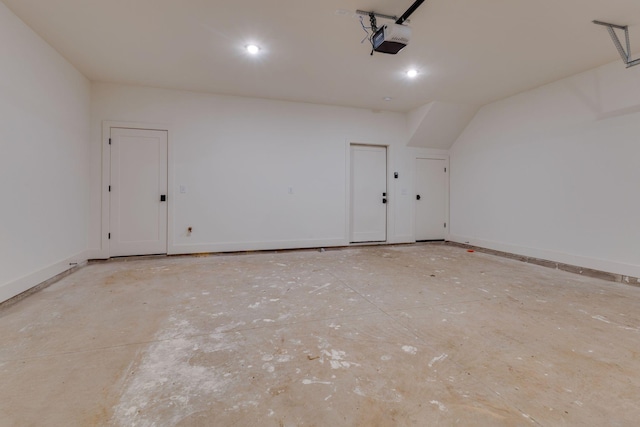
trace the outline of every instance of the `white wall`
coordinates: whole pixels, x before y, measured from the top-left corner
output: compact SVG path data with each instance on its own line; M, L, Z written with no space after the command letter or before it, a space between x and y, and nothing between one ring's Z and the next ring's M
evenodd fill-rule
M108 256L105 227L101 223L101 152L104 142L102 132L103 121L159 123L169 128L169 164L170 253L182 253L344 245L348 243L348 143L389 144L389 186L390 200L388 236L390 242L409 242L413 237L411 214L413 204L411 194L412 180L408 169L410 152L405 146L407 139L407 122L404 114L327 106L98 83L92 84L91 147L92 192L90 245L94 257ZM178 190L180 185L186 186L188 192L182 195ZM190 225L194 229L190 237L185 232ZM395 171L400 171L400 179L392 179ZM288 194L288 187L293 187L294 195ZM402 195L401 188L408 189L407 194Z
M640 67L626 70L622 63L616 62L483 107L451 149L451 240L637 277L640 276L640 125Z
M5 300L69 268L69 263L82 261L87 246L88 208L88 160L90 84L84 77L0 2L0 103L0 184L2 197L0 204L0 302Z
M459 104L435 101L416 109L408 113L408 121L410 136L408 145L414 147L426 147L434 149L449 150L454 143L464 130L478 111L480 107L476 105Z

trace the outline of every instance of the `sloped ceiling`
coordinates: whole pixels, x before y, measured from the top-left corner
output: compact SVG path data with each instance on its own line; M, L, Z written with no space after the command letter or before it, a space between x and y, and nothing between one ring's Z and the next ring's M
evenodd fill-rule
M408 116L408 123L410 135L408 146L415 147L442 149L449 149L476 114L479 109L478 105L458 104L434 101L409 113Z

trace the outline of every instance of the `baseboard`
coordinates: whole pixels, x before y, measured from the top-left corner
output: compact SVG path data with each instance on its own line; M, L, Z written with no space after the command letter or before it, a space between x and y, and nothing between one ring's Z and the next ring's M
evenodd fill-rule
M262 251L317 248L340 247L349 246L350 242L341 236L336 238L322 239L275 241L243 242L202 243L192 244L174 244L169 246L167 255L185 255L201 253L219 253L232 252L255 251ZM87 259L92 260L104 260L110 258L108 254L99 249L87 250ZM398 244L415 243L415 239L410 235L402 235L388 240L385 244Z
M100 249L90 249L86 251L86 258L90 260L104 260L109 259L109 257L108 252L106 252Z
M50 265L40 270L4 284L0 288L0 304L29 291L36 287L39 289L54 283L69 272L73 271L86 263L88 258L86 252L82 252Z
M349 243L342 238L332 238L334 239L282 241L254 242L232 242L204 244L182 244L178 245L174 244L169 250L168 254L173 255L202 253L236 252L245 251L279 250L296 249L315 248L345 246Z
M398 244L415 243L416 241L414 236L412 235L400 235L392 238L388 239L387 243L392 244Z
M486 240L453 235L449 235L448 241L464 247L474 248L479 251L525 262L606 280L640 286L640 266L626 264L563 253L547 250L523 247Z

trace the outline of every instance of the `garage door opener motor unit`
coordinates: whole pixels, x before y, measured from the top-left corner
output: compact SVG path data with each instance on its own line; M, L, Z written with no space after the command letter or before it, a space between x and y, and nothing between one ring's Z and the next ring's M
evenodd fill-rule
M396 54L401 50L408 45L411 35L411 28L407 26L395 24L385 24L373 35L372 40L373 49L377 52L392 54Z
M372 30L372 35L365 38L363 42L368 39L371 43L373 48L371 53L376 52L391 54L396 54L408 45L411 37L411 28L404 24L412 13L426 0L417 0L412 5L400 18L393 16L367 11L357 10L356 14L369 16L370 20L370 27L365 27L361 17L361 24L367 34L369 34L367 30ZM387 19L396 21L392 24L386 24L378 28L377 25L377 18Z

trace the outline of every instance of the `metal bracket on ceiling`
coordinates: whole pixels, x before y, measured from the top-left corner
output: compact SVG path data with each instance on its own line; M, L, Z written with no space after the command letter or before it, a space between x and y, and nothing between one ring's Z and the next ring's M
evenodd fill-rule
M398 20L398 17L379 13L360 10L356 10L356 14L361 15L369 16L369 17L373 16L377 18L379 18L391 20L395 21Z
M404 13L401 17L394 16L382 14L378 13L359 10L356 11L357 14L369 16L372 20L375 18L380 18L387 19L395 21L396 24L401 25L409 21L409 17L423 4L425 0L416 0Z
M399 17L373 12L360 10L356 10L356 14L361 15L368 16L370 20L371 31L375 34L378 29L377 24L377 18L385 19L390 20L397 21Z
M617 49L627 68L640 64L640 59L632 60L631 57L631 48L630 41L629 30L628 26L623 26L604 22L595 20L592 23L606 27ZM626 49L622 44L616 32L615 31L616 29L623 30L625 34Z

